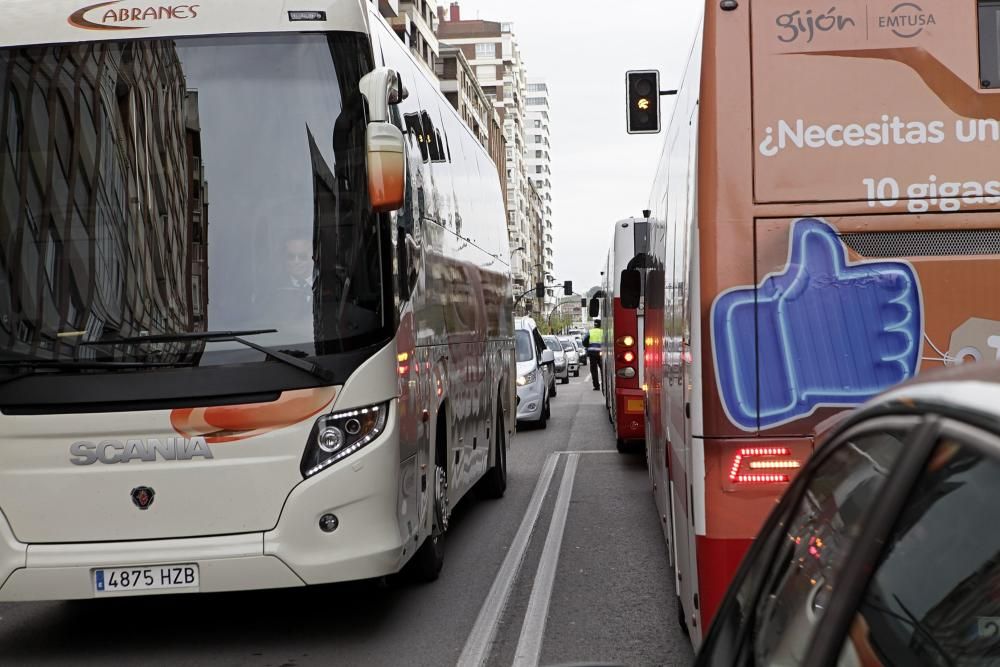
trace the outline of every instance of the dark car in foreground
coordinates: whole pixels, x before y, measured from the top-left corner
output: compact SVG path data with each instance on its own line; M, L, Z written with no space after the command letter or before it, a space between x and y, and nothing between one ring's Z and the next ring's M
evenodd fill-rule
M900 665L1000 665L1000 365L988 364L931 373L876 398L834 425L769 517L739 569L700 649L697 666L782 665L861 667Z

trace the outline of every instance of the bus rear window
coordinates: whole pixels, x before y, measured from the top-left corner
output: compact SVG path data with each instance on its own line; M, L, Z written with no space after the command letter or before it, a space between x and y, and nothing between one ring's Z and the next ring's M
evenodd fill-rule
M1000 88L1000 0L980 0L978 8L979 18L979 51L981 88Z

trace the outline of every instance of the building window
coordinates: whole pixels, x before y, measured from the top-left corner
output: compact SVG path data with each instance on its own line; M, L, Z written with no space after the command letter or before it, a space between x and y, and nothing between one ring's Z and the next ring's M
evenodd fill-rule
M476 76L481 81L489 81L496 80L496 65L478 65L476 68Z
M541 165L537 165L535 168L535 172L538 173L542 173L542 167Z
M477 43L475 46L475 55L477 59L492 59L496 58L496 52L495 43L490 42L488 43Z

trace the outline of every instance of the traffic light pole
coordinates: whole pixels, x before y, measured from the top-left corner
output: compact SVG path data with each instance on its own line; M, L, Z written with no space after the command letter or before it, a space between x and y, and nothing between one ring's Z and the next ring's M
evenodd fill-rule
M558 283L545 285L539 282L536 286L522 293L515 298L513 305L515 309L522 298L527 295L538 290L540 285L543 290L561 286ZM572 281L565 281L562 286L565 287L572 284ZM576 294L574 291L570 295Z

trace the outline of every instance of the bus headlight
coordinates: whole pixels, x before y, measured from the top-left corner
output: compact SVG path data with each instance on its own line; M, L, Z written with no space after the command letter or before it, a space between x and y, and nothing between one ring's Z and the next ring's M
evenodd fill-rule
M516 381L518 386L525 386L534 383L536 379L536 371L532 371L527 374L522 376L518 376Z
M320 416L313 425L301 465L301 471L304 477L310 477L359 450L374 440L384 432L389 410L389 403L376 405Z

